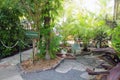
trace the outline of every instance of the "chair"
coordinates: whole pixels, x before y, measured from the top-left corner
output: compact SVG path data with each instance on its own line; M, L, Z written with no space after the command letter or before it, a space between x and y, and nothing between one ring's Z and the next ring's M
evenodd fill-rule
M75 54L80 54L81 52L80 44L76 43L75 42L72 46L72 53Z

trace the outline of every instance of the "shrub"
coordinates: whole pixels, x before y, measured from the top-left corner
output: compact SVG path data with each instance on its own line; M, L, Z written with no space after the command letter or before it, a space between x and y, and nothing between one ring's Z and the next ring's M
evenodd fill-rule
M12 46L21 38L22 40L23 34L23 30L21 25L20 24L19 16L21 16L21 11L20 13L19 9L10 7L1 7L0 12L0 40L3 42L0 42L0 48L1 54L0 52L0 57L4 57L10 55L12 55L10 54L14 51L17 51L18 49L18 45L14 48L6 48L5 45L4 47L2 43L3 43L8 46Z
M118 26L115 28L114 28L112 36L112 45L117 52L120 53L120 31L119 33L120 29L120 25Z

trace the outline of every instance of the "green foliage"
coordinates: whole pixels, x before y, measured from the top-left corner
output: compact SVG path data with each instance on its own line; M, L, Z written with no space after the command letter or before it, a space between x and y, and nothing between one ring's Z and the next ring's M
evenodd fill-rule
M58 48L59 40L54 34L53 36L52 30L54 26L55 28L55 20L59 14L58 11L60 11L61 7L61 2L62 0L61 1L57 0L51 0L49 1L47 0L43 3L44 7L43 9L42 7L42 11L41 16L42 14L41 21L45 24L41 27L42 26L39 26L40 30L40 34L42 35L41 42L43 42L45 47L44 49L45 53L44 54L48 55L47 52L49 52L49 56L52 58L55 58L55 54L58 49L56 48ZM40 45L39 45L40 47L42 46Z
M120 29L120 25L115 28L114 29L112 35L112 45L117 52L120 53L120 31L119 33Z
M96 46L97 47L98 45L101 49L101 47L105 47L109 45L107 43L105 44L104 42L109 40L110 38L109 31L111 30L109 26L107 26L104 20L101 20L97 22L97 27L93 30L95 30L95 35L94 40L97 41ZM104 45L101 44L104 43Z
M93 26L94 22L94 18L89 16L91 14L87 15L89 14L84 14L80 13L82 14L77 14L77 18L76 16L74 20L74 18L72 19L73 18L68 18L68 21L66 18L66 22L64 22L62 26L64 27L61 28L62 30L61 29L62 33L61 31L63 38L65 38L69 36L70 35L71 35L75 38L80 38L83 42L84 44L85 42L85 46L89 43L90 39L93 39L94 35L94 24Z
M59 45L61 40L60 36L54 36L51 40L50 46L50 50L51 56L50 54L51 58L55 58L57 56L55 55L56 53L59 49Z
M3 0L5 1L0 0L0 7L4 7L2 6L7 7L15 7L15 5L18 9L19 8L18 5L19 0Z
M63 19L65 18L65 21L63 20L61 29L61 35L63 36L63 40L67 40L67 37L71 35L75 38L80 38L83 42L85 44L85 48L88 45L90 40L92 39L96 39L98 41L102 41L106 39L108 39L108 33L110 29L106 24L104 19L102 18L106 16L101 17L101 15L94 15L96 14L85 10L83 11L79 10L81 11L77 11L76 9L77 8L69 5L67 6L70 6L66 9L65 15L64 17L63 15ZM75 12L74 15L72 13L75 9L76 10L76 14ZM68 10L68 13L66 13L67 12Z
M21 16L22 15L20 11L18 10L20 9L10 7L6 7L6 5L4 8L4 6L0 8L0 39L4 44L8 46L13 46L21 37L21 40L23 36L22 32L23 34L22 27L20 24L19 16ZM0 45L0 50L1 52L0 57L4 57L11 54L12 52L18 50L18 48L17 50L18 46L15 48L9 49L11 48L6 48L1 44L3 43L0 43L1 47Z
M29 21L33 21L35 23L32 25L32 29L38 32L39 34L39 40L38 47L39 51L38 55L43 58L45 58L46 55L48 55L52 58L55 58L55 52L57 51L57 47L56 47L58 43L58 40L55 35L51 35L54 34L51 32L53 32L52 30L54 26L55 28L56 20L57 18L60 13L61 9L62 9L61 5L62 5L63 0L23 0L19 1L21 2L23 7L25 11L25 18L26 16Z

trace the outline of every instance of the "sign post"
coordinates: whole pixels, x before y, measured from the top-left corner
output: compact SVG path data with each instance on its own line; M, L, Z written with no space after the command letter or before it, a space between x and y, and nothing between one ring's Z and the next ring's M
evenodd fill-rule
M28 38L32 39L33 43L33 56L32 54L33 58L33 64L34 62L35 51L36 41L35 39L39 38L38 37L38 33L33 31L26 31L26 34L25 34Z

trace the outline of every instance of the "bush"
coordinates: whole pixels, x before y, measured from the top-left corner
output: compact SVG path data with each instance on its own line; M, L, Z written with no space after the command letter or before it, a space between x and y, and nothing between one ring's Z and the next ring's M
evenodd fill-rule
M109 34L107 33L111 30L110 29L107 25L106 27L104 23L103 25L100 26L95 29L95 38L94 39L96 42L95 46L98 48L99 45L100 48L104 47L108 47L108 42L107 42L110 38Z
M4 47L2 43L3 43L8 46L13 46L18 40L23 38L23 30L21 24L20 26L20 22L19 17L22 15L20 11L18 10L20 9L8 7L1 7L0 12L0 39L2 42L0 44L0 48L1 54L0 52L0 57L4 57L10 55L12 55L10 54L14 52L12 51L17 51L18 49L18 45L14 48L6 48L5 45Z
M120 25L118 26L115 28L114 28L112 36L112 45L117 52L120 53L120 31L119 33L120 29Z

